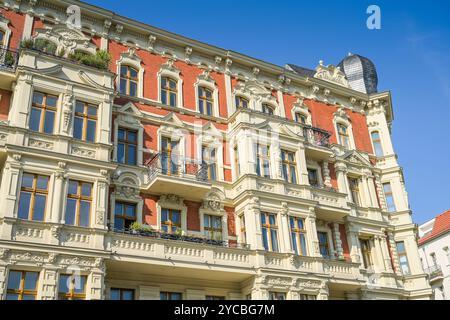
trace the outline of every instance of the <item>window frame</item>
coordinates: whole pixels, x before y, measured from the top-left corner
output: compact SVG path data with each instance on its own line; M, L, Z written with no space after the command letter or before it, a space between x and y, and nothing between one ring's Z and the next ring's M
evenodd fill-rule
M351 199L355 206L360 207L362 206L362 200L360 191L359 186L360 188L360 182L359 178L352 177L348 177L349 190L350 196L351 194Z
M213 214L204 213L203 216L203 232L204 234L207 238L212 240L223 241L223 227L222 216ZM219 221L219 227L216 228L212 226L214 224L212 223L215 218ZM207 219L209 221L209 225L208 227L205 223ZM219 235L221 236L218 238L214 236Z
M329 232L327 231L317 230L317 236L319 248L319 252L323 258L327 259L331 258L331 248L329 236ZM321 243L319 234L320 234L324 235L324 239L326 239L325 243ZM328 254L324 256L322 253L321 248L325 248L327 253Z
M178 82L179 80L167 75L161 75L160 80L160 100L162 104L172 107L178 107ZM175 102L173 106L171 103L171 94L173 94L175 98ZM170 88L170 84L172 81L174 84L174 88ZM167 86L163 86L163 81L165 81ZM165 96L166 102L163 102L163 96Z
M260 212L260 217L262 237L262 242L264 250L271 252L280 252L280 241L278 231L278 214L274 213L266 212ZM273 216L275 224L270 224L270 217ZM264 231L267 239L267 247L265 246L264 239ZM274 231L276 236L276 242L272 237L272 231ZM263 221L263 217L266 222L265 224Z
M8 276L8 281L6 281L6 292L5 299L7 299L8 294L16 295L18 296L18 300L23 300L23 296L25 295L34 296L34 300L36 300L38 296L38 287L39 283L40 273L36 271L20 270L14 270L14 269L9 271ZM20 279L19 289L10 289L9 287L9 283L11 272L16 272L21 274ZM33 273L37 275L35 284L35 288L36 289L32 290L25 289L25 284L26 274L29 273Z
M272 104L268 103L262 103L261 106L261 112L267 115L275 115L275 111L276 109Z
M351 148L350 137L350 133L349 126L345 124L339 122L335 124L337 125L336 126L338 141L339 144L346 149L350 149ZM345 129L346 130L341 130L341 129ZM344 143L345 140L345 145Z
M250 99L247 98L241 95L237 94L236 94L234 99L235 107L236 110L240 108L249 109L250 107ZM244 101L246 105L245 107L244 105Z
M382 183L383 191L385 197L386 207L388 212L396 212L397 208L396 207L394 196L392 189L392 184L389 182L384 182L386 183ZM389 186L389 190L387 191L385 187L388 186ZM391 206L389 203L388 199L391 199Z
M81 138L75 137L75 125L74 128L73 137L78 140L90 143L94 143L97 141L98 117L98 113L99 109L98 106L84 101L76 100L75 104L74 117L74 124L76 118L82 118L82 133ZM95 122L95 127L93 141L87 141L88 124L90 120ZM82 113L77 112L77 104L79 103L83 105L84 112ZM95 108L96 112L96 116L89 115L89 107Z
M110 290L110 297L109 295L110 300L117 301L131 301L136 299L136 294L135 289L125 288L111 287ZM120 299L111 299L111 294L113 290L118 290L119 292ZM125 292L131 292L132 294L132 298L131 300L125 299L123 299L124 293Z
M384 150L382 145L382 141L380 131L376 130L375 130L370 133L370 135L372 143L373 149L375 156L379 157L383 157L384 155ZM374 138L375 133L378 137L376 138ZM377 150L377 145L380 148L378 149Z
M92 182L88 182L79 180L72 179L67 182L68 184L66 197L65 220L66 225L67 223L67 204L69 199L72 199L76 201L76 208L75 213L74 222L73 226L82 227L90 227L92 218L92 213L93 195L94 185ZM79 225L81 201L89 201L90 204L89 209L89 216L88 214L89 219L87 225L88 226L81 226ZM90 184L91 188L90 196L86 196L82 195L82 184ZM77 182L77 194L69 194L69 186L70 182Z
M183 294L180 292L164 291L160 291L160 300L183 300ZM179 298L181 299L172 299L173 295L179 295ZM164 295L168 298L164 299L161 299L163 294Z
M215 102L214 91L216 91L212 89L208 86L202 85L198 85L197 88L197 92L198 112L202 114L202 115L211 116L211 117L215 115L214 108L215 110ZM210 93L210 97L201 94L202 90L205 93L209 92ZM208 113L208 104L210 105L211 109L211 111L209 115ZM203 104L203 110L201 110L202 106Z
M118 200L117 199L114 203L114 228L115 230L119 230L121 229L117 229L116 220L116 219L120 219L123 220L123 226L124 226L123 230L127 230L126 223L127 220L131 221L130 225L131 224L137 221L137 209L138 205L137 203L129 202ZM125 207L128 206L133 206L134 208L134 219L130 219L130 216L128 216L127 217ZM119 216L116 209L119 204L122 208L122 212Z
M363 265L365 269L369 269L373 267L374 263L372 255L372 247L371 240L369 239L359 238L360 249L361 251L361 256L363 263Z
M293 216L289 216L289 229L290 233L291 245L292 248L295 253L300 256L307 256L308 254L308 248L306 224L305 218L301 217ZM298 221L302 220L303 229L298 228ZM304 251L301 241L302 236L303 236L304 242ZM293 219L294 223L294 228L292 228L292 223L291 219ZM295 235L295 240L294 239L294 233ZM294 246L294 240L295 244Z
M296 152L284 149L281 149L280 153L282 168L282 176L285 181L289 183L296 184L298 183L297 166L296 156ZM292 181L292 168L294 171L294 175L295 181ZM292 156L293 161L289 160L289 155L293 155ZM285 167L287 176L285 176Z
M88 276L86 275L78 275L74 276L74 274L67 274L63 273L59 275L58 280L58 300L86 300L87 292L86 294L87 288L87 284ZM63 276L68 276L70 280L71 279L69 288L67 293L63 292L60 292L60 286L61 277ZM76 293L75 290L75 286L76 276L84 279L83 284L84 284L83 289L83 293Z
M398 259L400 270L401 271L403 275L409 275L411 274L411 270L409 260L407 253L405 242L404 240L400 241L396 241L396 247ZM406 270L404 270L404 265L401 260L402 257L405 257L406 261ZM399 250L399 244L403 244L402 245L404 249L405 250L401 251ZM435 265L437 265L434 260Z
M19 193L17 217L20 219L32 221L46 221L46 216L48 197L49 192L48 192L50 180L50 177L45 175L26 172L23 172L22 175L21 187ZM34 214L34 206L35 202L36 194L43 195L45 196L45 201L44 212L42 220L33 220ZM21 197L22 192L31 193L29 208L28 209L28 218L24 219L19 217L20 211L19 213ZM23 186L23 179L24 175L32 175L33 177L32 187L31 188ZM46 190L37 188L38 181L39 177L47 177L47 186Z
M36 90L33 92L30 112L29 119L29 129L34 132L37 132L45 134L55 134L55 123L57 115L58 106L59 100L59 96L57 95L51 94ZM33 109L36 109L40 111L39 122L39 130L34 130L30 128L31 114ZM51 132L45 132L45 121L47 117L47 112L53 112L54 114ZM43 97L42 104L38 104L34 102L34 94L41 94ZM55 106L48 106L47 103L48 97L53 97L56 101Z
M134 165L138 165L138 150L139 134L139 130L135 129L131 129L126 127L118 126L117 135L117 162L122 164L136 166ZM131 145L135 147L135 156L134 154L135 163L128 163L130 151L129 153L129 146ZM119 145L123 143L124 149L124 162L119 161ZM133 133L136 135L136 139L134 142L128 139L128 137L129 133ZM120 139L119 136L119 131L123 131L124 133L125 139Z
M162 207L161 210L161 215L160 219L161 223L161 231L168 234L175 234L180 233L183 231L182 224L183 226L182 220L183 216L182 215L182 210L178 209L166 208ZM179 215L179 224L173 222L173 217L174 213L178 213ZM169 219L164 221L163 219L162 219L164 210L168 211L167 212L167 219ZM163 226L167 226L167 231L163 231ZM171 231L174 226L176 227L176 231Z
M217 156L218 150L214 146L212 147L206 145L202 145L201 150L201 161L202 165L206 165L207 167L207 176L208 180L217 181L218 179L218 154ZM207 153L207 157L205 157L205 153ZM212 159L213 161L210 160Z
M132 97L138 97L139 95L139 69L131 65L127 64L121 64L119 67L120 74L119 81L119 93L125 95ZM136 85L136 95L131 95L130 92L130 85L133 81ZM121 92L122 82L122 81L126 81L126 86L125 93ZM136 73L136 77L132 77L131 74L131 70L134 70ZM126 75L124 76L122 72L122 68L126 68Z
M260 177L262 177L270 179L272 175L271 174L271 164L270 149L270 145L265 144L261 144L257 142L258 143L254 143L255 161L255 173ZM269 165L268 166L267 171L268 171L268 175L266 175L265 168L265 164ZM261 151L266 150L265 154Z

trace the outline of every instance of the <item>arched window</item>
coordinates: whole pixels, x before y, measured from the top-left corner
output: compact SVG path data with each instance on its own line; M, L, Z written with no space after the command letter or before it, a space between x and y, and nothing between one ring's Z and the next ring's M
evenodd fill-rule
M371 133L371 135L372 141L375 154L378 157L382 157L383 155L383 150L382 148L380 135L378 131L375 131Z
M339 144L345 147L345 148L349 148L350 146L348 130L347 126L339 123L337 125L338 136L338 140Z
M161 103L175 107L177 106L177 81L173 79L166 77L162 77L161 80Z
M273 115L274 113L274 109L271 105L267 104L263 104L262 107L262 112L266 114Z
M213 91L205 87L199 87L198 90L198 97L199 101L198 102L199 108L199 112L206 115L211 116L213 115L213 103L214 105Z
M137 96L138 82L138 72L136 69L125 65L120 67L120 93L123 94L131 96Z
M306 124L307 124L307 116L305 114L298 112L296 113L295 114L295 120L297 123Z
M241 108L248 108L249 102L247 99L241 96L237 96L236 95L235 100L236 109Z

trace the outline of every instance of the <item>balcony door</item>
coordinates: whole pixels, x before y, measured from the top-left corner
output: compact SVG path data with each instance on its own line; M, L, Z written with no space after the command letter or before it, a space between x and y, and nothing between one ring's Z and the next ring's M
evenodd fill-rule
M162 137L161 142L161 169L163 174L171 175L175 175L179 174L179 142L171 139L167 137Z

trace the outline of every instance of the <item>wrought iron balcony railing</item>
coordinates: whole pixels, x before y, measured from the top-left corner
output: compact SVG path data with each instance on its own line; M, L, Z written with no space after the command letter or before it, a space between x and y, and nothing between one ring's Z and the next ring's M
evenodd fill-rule
M308 143L315 146L324 147L328 148L330 145L330 139L331 133L325 130L318 128L310 126L305 126L303 130L303 134L305 138Z
M208 179L208 164L204 163L200 161L187 158L175 154L163 153L158 153L146 163L149 171L149 177L151 181L159 174L170 176L191 178L199 181L206 182Z
M432 265L434 266L429 267L425 269L424 268L425 273L429 274L430 281L431 280L432 280L439 277L443 276L442 270L440 266L436 265Z
M179 234L173 234L162 232L155 230L147 230L125 229L119 229L115 228L113 229L110 227L109 229L115 233L144 237L156 239L172 240L199 244L202 245L207 245L218 246L222 247L244 249L249 249L249 245L247 244L236 243L222 240L217 240L199 237L183 235Z
M1 46L0 47L0 70L4 70L14 72L16 69L18 62L18 58L19 56L17 51Z

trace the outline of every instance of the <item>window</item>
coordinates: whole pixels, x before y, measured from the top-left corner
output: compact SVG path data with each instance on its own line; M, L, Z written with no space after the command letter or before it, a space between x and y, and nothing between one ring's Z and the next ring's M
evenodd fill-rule
M348 178L350 189L350 191L353 203L357 206L361 206L361 202L359 190L359 184L358 179L354 178Z
M306 124L307 124L307 116L304 114L300 113L296 112L298 113L295 113L295 120L297 123Z
M87 276L81 275L77 275L61 274L59 277L58 296L59 300L86 300L86 290Z
M119 128L118 131L117 159L117 162L130 165L137 165L137 139L138 133L137 131L124 128Z
M270 178L270 147L266 145L255 144L256 160L255 166L257 176L262 176L266 178Z
M93 186L92 183L70 180L69 183L67 195L66 214L66 224L78 226L83 227L88 227L90 224L90 213L92 198L92 190Z
M328 233L326 232L318 232L319 247L320 253L324 258L330 258L330 252L328 238Z
M293 152L288 151L284 150L281 150L282 166L282 171L283 179L287 182L293 183L297 183L296 170L295 153Z
M432 258L433 266L437 266L437 260L436 255L434 252L430 254L431 260Z
M134 300L134 290L132 289L112 288L111 287L110 294L110 300Z
M76 101L75 113L74 122L74 138L89 142L95 142L96 133L97 115L97 107L80 101Z
M6 300L36 300L37 294L37 286L38 282L39 274L38 272L21 271L16 271L10 270L9 274L7 287Z
M286 300L286 293L282 292L269 292L269 300Z
M0 44L1 46L5 46L5 32L2 30L0 30Z
M446 248L443 248L443 250L446 256L447 260L447 264L450 265L450 251L448 247L444 247Z
M209 89L204 87L199 87L198 90L198 94L199 112L205 115L212 116L213 114L213 103L214 103L212 90Z
M373 146L375 153L376 156L381 157L383 156L383 151L381 143L380 135L378 131L375 131L371 133L371 135Z
M182 300L182 293L174 292L160 292L160 300Z
M161 80L161 103L164 104L174 107L177 106L177 81L167 77L162 77Z
M47 196L48 192L48 183L50 177L27 173L23 173L18 208L18 218L22 219L38 221L44 221L46 205Z
M161 212L161 227L162 231L167 233L174 234L181 232L181 213L179 210L167 209L162 209Z
M309 184L312 186L319 186L318 173L317 169L313 169L309 168L307 169L308 173Z
M222 218L221 216L209 215L206 214L202 217L204 217L204 235L210 239L222 241Z
M269 115L273 115L274 113L274 108L268 104L263 104L262 107L262 112Z
M403 274L405 275L409 275L410 273L409 264L405 246L404 241L401 241L396 243L398 257L399 259L400 268ZM436 265L436 261L434 261L434 265Z
M216 158L216 150L217 149L204 146L202 148L202 166L207 169L207 176L209 180L217 180Z
M341 124L337 124L338 137L338 141L340 145L344 146L345 148L349 148L350 146L349 139L348 128L345 126Z
M369 239L359 239L361 248L361 251L363 263L365 268L367 269L373 266L371 250L371 246L370 241Z
M52 134L54 130L54 123L57 105L58 98L52 95L48 95L40 92L34 92L33 95L32 105L29 124L29 129L35 131L50 134Z
M162 173L168 175L177 174L179 173L178 168L179 168L178 163L178 141L173 141L169 138L165 137L162 137L161 142L161 163Z
M246 230L245 219L245 215L243 214L239 216L240 227L241 243L245 244L246 242Z
M129 66L121 66L120 71L120 93L122 94L136 97L137 96L138 84L138 72L136 69Z
M396 208L390 183L383 183L383 188L385 196L387 208L389 212L395 212L396 210Z
M263 245L265 250L269 251L278 252L278 245L277 228L278 230L276 219L276 215L274 214L265 213L261 212L261 219L262 235Z
M240 168L239 159L238 148L237 144L234 148L234 159L236 171L236 178L239 178L240 176Z
M236 109L241 108L248 108L249 104L249 101L247 99L240 96L236 96L235 99L235 101Z
M315 295L304 294L300 294L300 300L315 300L317 299Z
M117 230L125 230L129 229L130 225L134 222L136 221L136 204L125 203L121 202L115 202L115 211L114 228Z
M290 223L290 227L291 237L293 249L297 255L301 255L303 256L307 255L306 242L306 237L305 222L303 218L294 217L290 217L289 219Z

